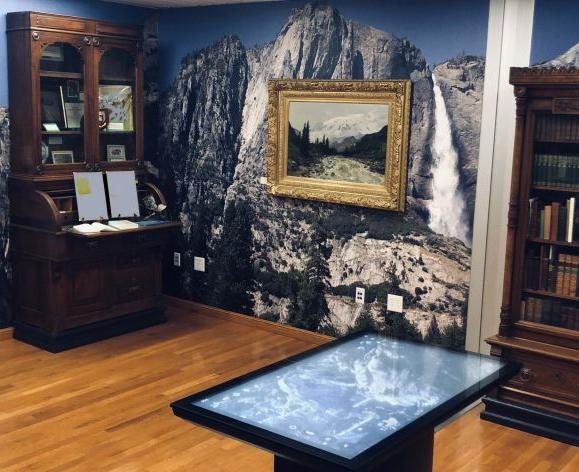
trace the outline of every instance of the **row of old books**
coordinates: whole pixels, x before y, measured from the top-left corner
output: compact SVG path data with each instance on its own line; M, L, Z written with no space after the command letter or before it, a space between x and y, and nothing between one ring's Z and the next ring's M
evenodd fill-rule
M578 278L579 274L579 256L570 254L562 253L555 255L552 249L548 257L528 257L526 261L526 288L533 290L538 290L551 292L557 295L575 297L579 296Z
M541 186L549 186L569 188L579 186L579 155L574 155L536 154L533 161L533 184Z
M532 237L555 241L563 241L571 243L579 236L579 211L576 211L576 198L573 197L566 200L564 205L559 202L553 202L549 204L540 203L539 198L531 198L529 201L529 214L528 235Z
M569 329L579 330L579 308L558 300L542 299L529 296L526 300L522 300L521 307L522 318L528 321L562 327Z
M579 141L579 121L576 116L552 115L537 115L535 138L540 141L557 141L570 142Z

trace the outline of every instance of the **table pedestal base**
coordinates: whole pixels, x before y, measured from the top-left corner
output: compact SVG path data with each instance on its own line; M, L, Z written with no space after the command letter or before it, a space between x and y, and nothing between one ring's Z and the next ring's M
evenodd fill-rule
M401 445L395 450L386 455L369 468L363 470L367 472L432 472L433 462L433 452L434 430L429 428L429 430L419 433L405 443ZM276 455L274 459L274 472L346 472L351 469L342 468L338 466L329 464L327 466L319 464L303 465L286 458Z

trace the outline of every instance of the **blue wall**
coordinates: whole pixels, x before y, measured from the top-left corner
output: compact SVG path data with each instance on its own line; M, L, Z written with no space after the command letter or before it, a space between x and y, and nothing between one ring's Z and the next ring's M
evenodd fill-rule
M6 27L6 14L15 11L35 11L93 18L127 23L142 24L152 11L148 9L92 0L0 0L0 7L0 49L0 106L8 106L7 56L6 37L5 33Z
M537 64L554 59L579 42L579 32L577 28L577 21L579 17L579 2L568 0L535 0L534 22L531 55L531 64Z

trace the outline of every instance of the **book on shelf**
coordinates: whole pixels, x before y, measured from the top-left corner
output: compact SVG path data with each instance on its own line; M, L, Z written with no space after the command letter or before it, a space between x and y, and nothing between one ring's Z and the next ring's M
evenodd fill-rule
M568 303L557 300L552 300L535 297L527 297L527 299L521 301L521 318L527 321L561 327L569 329L579 330L579 308Z
M535 138L540 141L571 142L579 141L579 121L576 116L556 115L550 115L545 114L537 116Z
M559 202L553 202L549 204L541 204L537 198L529 198L528 236L553 241L562 241L570 243L574 242L579 234L579 215L576 209L576 197L571 197L563 204Z
M547 255L542 247L538 255L532 250L526 259L525 272L525 285L530 290L550 292L556 295L570 297L579 297L579 255L564 253L558 253L552 246Z
M579 186L579 155L535 154L533 162L533 171L532 184L540 186L546 186L570 188Z

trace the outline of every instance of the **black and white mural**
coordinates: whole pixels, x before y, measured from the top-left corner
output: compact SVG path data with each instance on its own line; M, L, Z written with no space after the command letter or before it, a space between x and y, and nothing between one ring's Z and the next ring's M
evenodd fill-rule
M0 106L0 328L6 325L9 319L9 284L10 266L8 261L9 237L9 203L7 189L9 169L9 123L8 112L5 107Z
M444 59L432 64L412 41L345 16L330 2L311 2L289 11L278 33L255 47L236 36L235 27L241 20L230 21L231 31L211 44L193 49L182 58L179 69L162 95L159 107L161 130L157 166L174 214L184 225L177 244L184 256L183 270L172 272L174 278L168 285L174 294L215 306L316 331L337 335L370 327L392 335L463 348L470 277L470 250L476 183L480 122L485 61L482 55L470 55L463 51L464 44L445 42L436 53ZM345 79L412 79L413 89L407 212L402 215L368 209L271 197L264 186L267 131L267 83L270 78ZM403 296L405 311L401 314L386 311L386 297L388 293ZM207 272L193 271L193 257L207 257ZM361 305L354 302L355 287L366 288L366 303ZM480 31L486 32L487 16L482 14ZM488 8L488 2L474 2Z

